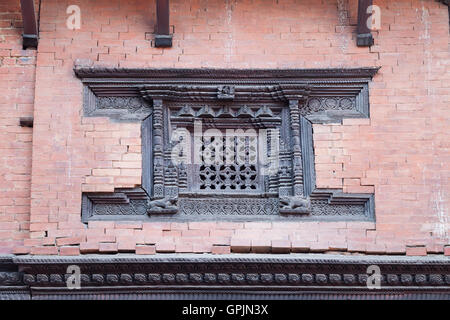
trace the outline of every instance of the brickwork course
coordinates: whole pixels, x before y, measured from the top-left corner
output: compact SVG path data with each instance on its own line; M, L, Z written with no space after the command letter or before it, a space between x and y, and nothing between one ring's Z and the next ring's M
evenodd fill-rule
M373 32L374 46L356 47L357 0L305 0L262 1L256 0L170 1L170 21L173 38L172 48L156 48L152 45L156 17L154 4L147 1L36 0L39 19L39 49L22 49L22 18L19 1L7 0L0 5L0 253L59 255L130 252L138 254L183 253L211 253L215 254L244 253L337 252L367 254L404 254L408 255L449 254L450 240L450 92L449 13L445 4L432 0L373 1L381 10L381 27ZM317 186L321 188L338 188L351 193L374 193L376 222L131 222L81 222L81 192L113 192L115 188L129 188L141 185L142 164L140 123L115 122L103 117L82 117L82 83L73 73L74 64L80 61L94 66L131 68L329 68L381 67L370 84L370 119L344 119L342 124L314 125L314 146ZM67 29L67 7L74 4L81 8L81 29ZM18 118L34 116L34 128L20 127Z

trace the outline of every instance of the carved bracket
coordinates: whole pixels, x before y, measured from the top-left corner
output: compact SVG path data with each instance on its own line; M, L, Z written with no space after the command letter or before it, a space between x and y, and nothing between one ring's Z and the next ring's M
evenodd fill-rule
M280 214L310 214L311 212L311 202L309 198L306 198L297 196L295 197L288 197L280 198L280 206L279 210Z

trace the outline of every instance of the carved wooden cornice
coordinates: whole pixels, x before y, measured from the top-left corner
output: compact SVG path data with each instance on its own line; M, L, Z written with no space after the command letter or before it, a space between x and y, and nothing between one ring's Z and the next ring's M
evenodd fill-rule
M95 79L103 78L103 82L109 79L132 78L147 78L148 80L159 81L157 79L170 78L174 81L184 82L188 79L197 79L201 78L208 79L207 84L214 80L225 79L233 79L245 81L253 79L261 81L268 80L275 82L281 82L298 79L336 78L340 79L347 78L370 79L376 74L380 67L352 68L295 69L211 69L207 68L191 69L161 68L163 69L135 68L122 68L92 67L76 66L74 69L75 74L82 79L97 78Z

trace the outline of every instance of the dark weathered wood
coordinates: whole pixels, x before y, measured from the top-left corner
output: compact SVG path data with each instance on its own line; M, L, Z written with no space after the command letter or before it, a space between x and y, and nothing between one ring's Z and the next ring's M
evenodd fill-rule
M163 83L169 78L173 84L178 79L182 83L187 79L208 79L207 83L218 83L223 79L234 79L251 83L252 80L259 80L264 79L265 83L278 83L285 80L290 83L292 81L300 83L306 79L347 79L351 78L366 79L371 79L378 71L381 67L349 68L309 69L213 69L209 68L191 69L186 68L182 69L178 68L163 69L141 68L114 68L81 66L76 65L74 69L75 74L85 82L89 79L93 82L97 79L102 78L139 79L140 81L145 78L146 82L154 82ZM119 94L109 88L110 95ZM123 88L119 91L123 93Z
M172 35L170 34L169 15L169 0L156 0L156 12L157 20L155 36L155 47L172 47Z
M358 14L357 37L357 46L369 46L373 45L373 39L371 31L367 25L367 22L371 15L370 13L367 13L367 9L372 5L372 0L358 0Z
M20 120L20 126L25 127L30 127L32 128L33 126L34 118L32 117L21 117Z
M38 42L38 30L34 0L20 0L21 6L23 25L23 48L25 49L31 47L37 48Z

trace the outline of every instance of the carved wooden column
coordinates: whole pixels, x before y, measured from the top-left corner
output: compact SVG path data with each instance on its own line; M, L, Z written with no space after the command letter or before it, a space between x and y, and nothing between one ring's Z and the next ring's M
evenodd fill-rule
M178 178L177 169L171 161L170 146L165 143L166 137L164 126L165 120L163 102L163 100L159 98L154 98L153 101L153 183L153 194L148 204L149 207L147 211L150 215L155 214L175 214L178 210Z
M279 179L278 172L280 149L280 134L279 129L271 129L268 133L267 129L264 133L263 138L265 143L261 143L261 147L264 153L268 160L268 168L267 166L268 173L268 191L272 193L279 193ZM264 149L265 145L268 148Z
M302 160L300 138L300 129L299 106L299 100L290 100L289 103L292 137L293 168L293 196L303 196L303 179Z
M153 197L156 199L160 199L164 198L164 165L163 126L163 104L162 100L158 99L154 99L153 102L153 161L154 165L153 170L153 177L154 181L153 190Z

